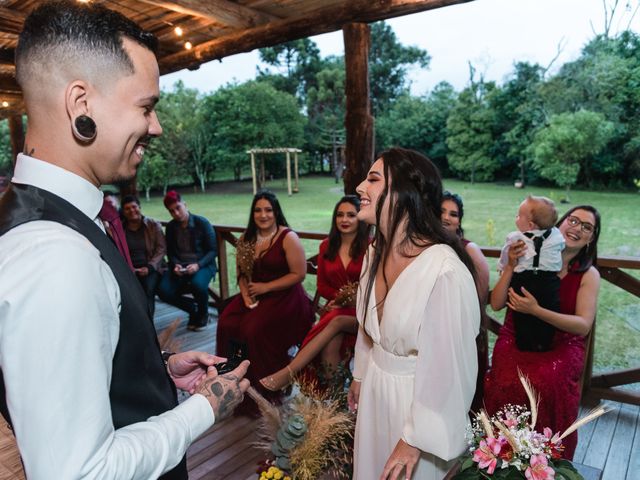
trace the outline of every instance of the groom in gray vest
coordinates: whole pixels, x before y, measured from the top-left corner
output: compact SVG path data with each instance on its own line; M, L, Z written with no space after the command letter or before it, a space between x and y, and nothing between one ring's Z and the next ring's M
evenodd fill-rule
M144 293L131 270L108 237L98 216L103 198L98 186L133 179L151 139L163 133L154 109L159 97L159 69L154 53L156 39L123 16L98 5L66 1L40 6L26 19L16 52L16 74L23 93L29 121L24 152L18 156L12 183L0 200L0 411L12 425L28 478L187 479L185 452L191 442L217 421L231 413L249 386L244 375L249 362L220 377L213 366L222 359L202 352L161 353ZM178 406L175 387L189 391L193 395Z

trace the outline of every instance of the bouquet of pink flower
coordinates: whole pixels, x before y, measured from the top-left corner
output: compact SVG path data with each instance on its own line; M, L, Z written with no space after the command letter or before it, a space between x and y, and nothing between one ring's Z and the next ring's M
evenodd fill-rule
M524 406L507 404L491 418L483 409L477 414L471 424L468 434L469 451L461 460L460 470L452 479L457 480L490 479L517 480L579 480L583 479L570 462L561 458L563 448L561 440L581 426L606 412L604 408L598 408L583 418L577 421L561 434L552 432L550 428L544 428L542 434L535 430L538 400L536 393L526 378L520 373L520 379L527 393L531 407L528 411Z

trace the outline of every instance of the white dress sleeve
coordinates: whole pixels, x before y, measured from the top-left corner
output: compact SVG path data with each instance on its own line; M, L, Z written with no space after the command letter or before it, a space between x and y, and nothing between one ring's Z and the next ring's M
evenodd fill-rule
M372 348L372 340L366 333L361 324L359 327L354 352L354 364L353 379L357 381L362 381L366 372L369 361L370 352Z
M465 437L469 409L475 392L478 366L475 339L479 329L480 314L477 295L471 275L462 273L463 268L446 262L427 302L418 338L418 349L413 399L409 417L404 421L403 440L416 448L446 460L452 459L463 453L466 444Z

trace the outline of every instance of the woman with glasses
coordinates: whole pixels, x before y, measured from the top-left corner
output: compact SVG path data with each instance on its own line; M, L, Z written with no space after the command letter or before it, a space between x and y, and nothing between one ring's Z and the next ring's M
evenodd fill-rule
M527 292L522 296L509 288L506 304L508 309L493 352L491 369L485 379L485 405L489 414L493 414L506 404L528 404L527 398L518 378L519 370L527 376L540 397L538 408L537 431L549 426L554 433L561 433L577 418L581 393L581 380L585 359L585 338L591 329L595 318L600 277L596 268L597 246L600 230L600 216L595 207L584 205L572 208L558 221L557 226L565 239L565 248L562 253L562 268L558 275L560 279L560 311L556 312L541 307L532 295ZM540 352L518 350L511 311L534 315L557 329L551 350ZM577 432L563 439L565 459L572 459L577 442ZM515 264L520 256L524 255L526 248L524 244L518 243L511 246L509 253L510 264ZM502 274L512 274L512 269L507 267Z

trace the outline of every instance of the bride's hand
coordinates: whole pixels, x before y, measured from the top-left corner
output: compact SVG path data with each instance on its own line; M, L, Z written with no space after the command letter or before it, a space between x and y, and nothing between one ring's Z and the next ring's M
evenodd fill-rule
M420 456L420 450L406 443L404 440L400 439L396 445L385 465L380 480L397 480L401 479L401 472L405 470L405 479L409 480L418 461Z
M357 380L353 380L348 391L347 402L348 402L349 410L353 412L357 411L360 393L361 382Z

